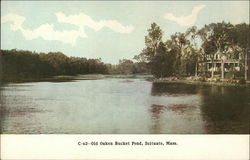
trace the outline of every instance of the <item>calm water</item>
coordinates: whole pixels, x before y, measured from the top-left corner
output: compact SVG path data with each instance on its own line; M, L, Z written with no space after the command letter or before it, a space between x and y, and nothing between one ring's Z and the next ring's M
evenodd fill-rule
M49 82L22 83L6 85L0 89L1 115L1 125L2 133L99 133L169 133L173 134L184 133L249 133L249 121L250 89L246 87L239 88L233 87L206 86L172 83L170 84L149 82L143 79L102 79L100 80L86 80L71 82L63 82L59 83Z

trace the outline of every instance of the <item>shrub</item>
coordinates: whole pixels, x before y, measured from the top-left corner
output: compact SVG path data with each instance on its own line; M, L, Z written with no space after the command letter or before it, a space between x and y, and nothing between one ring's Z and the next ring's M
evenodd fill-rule
M245 84L246 83L245 79L241 78L240 80L239 78L239 84Z

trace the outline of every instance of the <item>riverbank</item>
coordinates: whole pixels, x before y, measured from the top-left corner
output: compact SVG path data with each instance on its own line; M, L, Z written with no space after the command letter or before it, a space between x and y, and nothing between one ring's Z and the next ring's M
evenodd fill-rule
M227 86L250 86L250 81L239 80L235 79L219 79L213 78L215 79L210 78L192 77L180 77L182 78L174 77L169 77L165 78L155 78L151 80L152 82L157 83L182 83L189 84L206 85L210 85Z

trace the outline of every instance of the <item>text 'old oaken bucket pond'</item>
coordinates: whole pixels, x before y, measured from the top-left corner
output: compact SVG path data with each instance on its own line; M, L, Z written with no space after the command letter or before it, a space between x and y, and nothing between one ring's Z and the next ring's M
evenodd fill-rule
M92 133L107 134L151 134L190 134L231 133L249 133L249 102L250 92L249 87L232 87L176 83L154 83L142 78L138 79L132 79L106 78L97 80L81 80L57 83L53 82L36 82L7 84L1 87L1 133L8 134L83 134Z

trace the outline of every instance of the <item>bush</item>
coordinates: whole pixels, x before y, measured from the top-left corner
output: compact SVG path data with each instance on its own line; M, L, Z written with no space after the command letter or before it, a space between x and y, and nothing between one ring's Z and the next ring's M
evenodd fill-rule
M234 73L229 71L228 73L225 73L225 78L228 79L234 79L234 75L236 75Z
M206 82L206 78L205 77L201 77L197 79L198 81L202 82Z
M239 84L245 84L246 83L245 79L241 78L239 81Z
M237 77L244 77L244 72L240 71L241 72L236 72L235 75Z
M216 78L215 80L216 82L220 82L220 78Z

